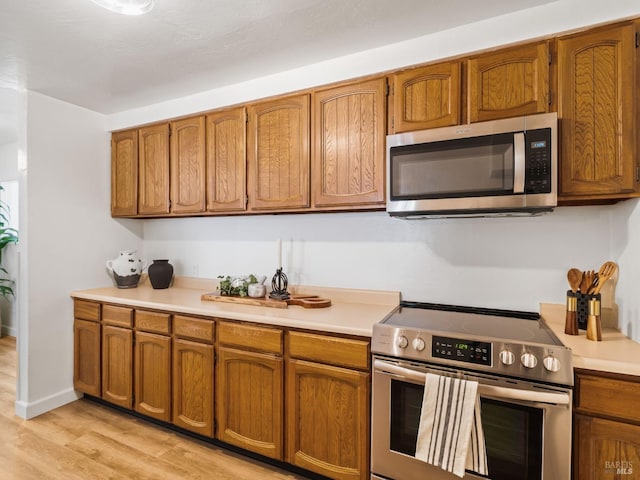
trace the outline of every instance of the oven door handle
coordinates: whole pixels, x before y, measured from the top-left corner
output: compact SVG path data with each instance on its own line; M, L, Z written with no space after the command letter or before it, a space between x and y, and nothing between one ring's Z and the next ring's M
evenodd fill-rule
M479 383L478 388L478 393L482 396L489 396L496 399L513 400L561 405L569 405L571 401L570 395L566 393L545 392L524 390L495 386L487 385ZM421 372L403 367L381 360L376 359L374 362L374 368L381 371L424 384L426 380L426 374Z

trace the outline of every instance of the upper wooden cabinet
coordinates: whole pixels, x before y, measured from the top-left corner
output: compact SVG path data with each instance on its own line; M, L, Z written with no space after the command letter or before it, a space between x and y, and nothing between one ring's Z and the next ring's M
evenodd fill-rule
M113 133L111 143L111 212L112 216L123 216L136 215L138 210L138 129L124 131Z
M249 208L253 210L268 210L272 211L305 208L309 206L309 166L310 162L309 143L309 95L297 95L249 106L248 150Z
M561 141L559 202L580 200L622 198L638 191L635 118L637 113L636 83L637 51L635 44L636 26L628 22L622 25L576 35L560 39L558 45L559 110Z
M209 114L206 118L207 170L206 194L207 202L207 210L212 212L221 211L241 211L246 209L246 109L243 107Z
M391 76L392 119L390 129L391 134L415 130L454 125L460 123L461 87L461 65L458 61L443 63L404 71Z
M205 116L199 116L171 122L170 153L170 169L171 211L175 213L196 213L205 211Z
M169 123L162 124L146 127L139 129L139 159L138 211L139 215L169 214Z
M372 205L381 204L385 201L384 191L386 111L386 82L383 78L313 92L313 124L312 185L313 207Z
M544 113L548 111L550 98L549 81L549 69L550 59L548 41L505 49L472 57L468 61L468 110L469 122L476 122L536 113Z

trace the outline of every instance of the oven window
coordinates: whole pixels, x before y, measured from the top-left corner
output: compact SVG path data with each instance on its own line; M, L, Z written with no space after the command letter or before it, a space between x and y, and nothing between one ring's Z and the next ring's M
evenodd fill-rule
M482 422L486 445L489 476L492 480L542 480L542 454L543 410L491 399L481 398ZM424 386L392 379L391 386L390 450L415 457L415 452L424 390Z
M421 408L424 394L424 385L418 385L396 380L391 380L391 412L390 435L390 446L391 450L403 453L411 456L415 456L417 438L421 412Z
M542 480L542 446L543 410L489 399L481 399L482 420L487 452L488 468L491 478L497 480ZM514 472L520 473L514 477Z

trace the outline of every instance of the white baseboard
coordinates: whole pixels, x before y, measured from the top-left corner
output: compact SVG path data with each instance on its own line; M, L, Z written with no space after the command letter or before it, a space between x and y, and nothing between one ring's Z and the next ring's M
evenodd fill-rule
M20 417L28 420L54 409L76 400L82 397L82 394L77 392L72 388L33 402L15 401L15 414Z
M18 331L16 327L12 327L7 325L2 325L0 331L0 336L9 336L18 338L17 337L17 331Z

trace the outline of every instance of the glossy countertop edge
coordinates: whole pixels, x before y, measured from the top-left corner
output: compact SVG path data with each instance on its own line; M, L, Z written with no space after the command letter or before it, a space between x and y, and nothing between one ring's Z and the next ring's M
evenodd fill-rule
M145 281L135 288L121 289L112 286L71 292L71 297L75 298L163 311L223 319L236 320L323 332L367 337L371 337L373 325L381 321L397 308L400 300L400 292L332 288L308 286L298 286L290 288L291 293L315 294L332 300L332 306L325 308L308 309L298 306L290 306L286 309L200 300L203 294L214 292L217 282L212 279L176 279L170 288L155 290Z
M607 372L640 376L640 343L636 342L614 328L602 328L602 341L587 340L585 330L580 330L578 335L568 335L564 333L566 305L558 304L548 304L542 303L540 309L542 319L564 345L572 350L574 368L579 368Z

